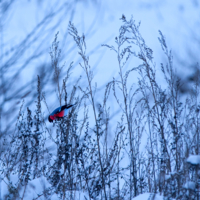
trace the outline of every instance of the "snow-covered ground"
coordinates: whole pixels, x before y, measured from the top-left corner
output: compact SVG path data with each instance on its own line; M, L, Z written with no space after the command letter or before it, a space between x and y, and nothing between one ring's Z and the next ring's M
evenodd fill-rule
M200 155L191 155L187 158L187 162L193 164L191 165L196 165L200 164Z
M153 198L154 194L150 193L146 193L142 194L132 199L135 200L153 200ZM156 194L154 198L154 200L163 200L163 196L161 196L158 194Z

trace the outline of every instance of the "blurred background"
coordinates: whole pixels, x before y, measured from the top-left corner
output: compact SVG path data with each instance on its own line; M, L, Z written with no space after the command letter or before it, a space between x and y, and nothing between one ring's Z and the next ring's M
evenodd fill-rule
M174 65L177 70L177 76L181 78L184 84L182 85L181 92L183 95L188 93L192 83L193 83L200 58L200 8L199 1L195 0L185 1L154 0L150 1L144 0L114 0L101 1L99 0L63 0L59 1L53 0L49 1L39 0L0 0L0 138L6 134L10 134L15 127L16 119L22 100L25 99L25 105L34 108L35 100L37 96L37 75L39 75L41 80L41 86L45 96L50 111L58 106L58 99L55 93L56 87L56 83L53 77L53 69L51 65L50 48L55 37L58 32L59 49L61 49L60 66L64 65L62 70L61 79L65 77L69 65L73 62L71 77L68 83L69 90L71 90L74 84L82 74L83 71L79 64L80 60L75 43L68 32L68 25L70 20L78 30L80 34L84 34L86 39L87 49L87 54L90 58L90 65L94 74L94 80L97 84L97 96L101 97L107 83L114 77L118 76L117 56L101 44L115 45L115 38L121 25L120 19L123 13L128 20L132 17L137 22L141 22L140 31L147 44L153 51L154 60L159 71L159 64L166 61L165 57L158 40L158 30L161 30L167 41L168 48L172 50ZM137 61L131 60L127 64L137 66ZM46 117L49 113L47 109L42 111ZM85 85L85 78L82 76L81 85ZM162 78L158 77L160 84L162 84ZM138 78L133 76L134 79Z

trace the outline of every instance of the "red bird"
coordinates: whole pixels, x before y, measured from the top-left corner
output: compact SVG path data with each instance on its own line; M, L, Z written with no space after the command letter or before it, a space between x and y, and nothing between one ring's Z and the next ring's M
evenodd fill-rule
M49 116L48 119L51 124L53 121L54 120L58 119L56 118L61 118L67 115L69 110L69 108L70 108L75 105L65 105L60 107L59 107L54 110Z

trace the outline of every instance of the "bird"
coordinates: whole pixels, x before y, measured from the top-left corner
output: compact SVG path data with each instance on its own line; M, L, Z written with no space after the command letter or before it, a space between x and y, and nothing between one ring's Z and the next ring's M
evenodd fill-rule
M64 105L57 108L49 115L48 120L51 124L52 123L54 119L55 120L59 118L61 118L67 115L70 108L76 104L73 104L69 105Z

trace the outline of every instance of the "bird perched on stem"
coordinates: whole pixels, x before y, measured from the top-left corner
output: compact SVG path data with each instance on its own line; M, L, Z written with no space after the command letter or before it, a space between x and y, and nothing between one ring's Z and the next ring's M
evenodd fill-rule
M55 109L49 116L48 119L50 123L52 123L54 119L55 120L59 118L61 118L67 115L70 108L76 104L72 104L74 105L64 105Z

